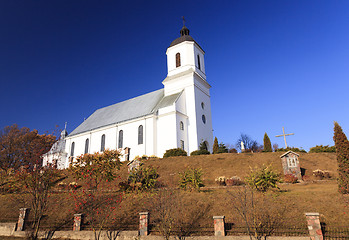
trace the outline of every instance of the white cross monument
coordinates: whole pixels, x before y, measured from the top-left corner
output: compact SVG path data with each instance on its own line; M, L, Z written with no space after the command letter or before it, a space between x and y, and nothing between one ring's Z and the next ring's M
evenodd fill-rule
M282 127L283 131L283 134L281 135L277 135L274 137L282 137L283 135L285 143L285 148L287 148L286 136L294 135L294 133L286 134L285 133L284 127Z

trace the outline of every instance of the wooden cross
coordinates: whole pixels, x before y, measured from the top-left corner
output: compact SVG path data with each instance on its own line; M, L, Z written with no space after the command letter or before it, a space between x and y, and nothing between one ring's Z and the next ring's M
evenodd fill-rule
M282 127L283 131L283 134L282 135L278 135L274 137L282 137L283 136L284 137L285 145L286 149L287 147L286 136L294 135L294 133L286 134L285 135L284 127Z
M182 16L183 24L184 27L185 25L185 20L184 16Z

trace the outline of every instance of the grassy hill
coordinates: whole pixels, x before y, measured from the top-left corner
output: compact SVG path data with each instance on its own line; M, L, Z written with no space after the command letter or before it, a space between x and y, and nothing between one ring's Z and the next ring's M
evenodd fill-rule
M282 170L281 160L280 157L283 153L278 152L276 153L254 153L232 154L228 153L209 155L205 155L185 157L172 157L160 159L150 159L143 162L147 165L151 165L157 168L160 175L160 179L166 186L173 186L177 184L178 180L178 173L188 168L202 168L204 175L203 175L205 186L215 186L215 178L222 176L228 177L237 176L243 178L250 173L250 168L260 167L264 164L271 165L274 170L281 174ZM335 153L300 153L299 159L301 167L305 169L305 174L311 178L312 178L312 172L317 169L331 171L336 178L337 174L337 163ZM123 170L123 175L125 174L125 170Z
M232 196L242 188L238 187L226 187L218 186L215 182L215 178L222 176L228 177L237 176L243 178L249 174L251 168L258 167L264 164L271 165L276 172L282 173L280 156L283 153L255 153L233 154L225 154L207 155L184 157L172 157L161 159L152 159L144 160L144 165L156 167L160 176L159 180L166 189L178 187L178 173L190 168L202 168L205 187L201 192L193 192L177 191L181 201L178 205L178 209L192 209L206 205L210 207L203 220L207 226L212 226L212 215L226 215L226 222L241 223L238 215L234 210L235 203ZM301 167L305 169L305 174L308 180L302 183L292 184L281 184L280 191L272 191L266 194L281 205L287 207L287 217L286 222L290 225L305 225L304 212L320 212L322 221L331 226L348 226L349 220L349 213L345 211L349 208L349 196L344 196L338 193L336 180L337 172L337 165L335 153L301 153L299 159ZM156 216L155 204L157 196L156 191L149 193L129 193L124 195L118 214L120 224L137 226L139 212L147 211ZM49 226L54 221L73 215L71 211L73 203L68 191L61 192L57 191L50 197L51 207L45 220ZM27 206L21 194L0 195L0 221L14 221L18 216L18 208ZM317 169L332 171L333 179L317 181L312 176L312 172ZM122 182L127 179L127 167L125 163L119 171ZM69 175L64 181L68 183L75 180ZM104 189L109 194L117 194L117 192ZM15 200L21 198L21 201Z

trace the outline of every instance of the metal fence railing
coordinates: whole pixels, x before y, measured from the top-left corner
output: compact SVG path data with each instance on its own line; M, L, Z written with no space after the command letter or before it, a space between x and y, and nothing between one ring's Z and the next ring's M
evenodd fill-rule
M326 226L322 226L322 230L324 237L325 240L348 240L349 238L349 226L347 227L336 227Z

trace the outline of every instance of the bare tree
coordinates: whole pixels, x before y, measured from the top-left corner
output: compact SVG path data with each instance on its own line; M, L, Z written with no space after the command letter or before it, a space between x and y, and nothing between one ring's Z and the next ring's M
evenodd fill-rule
M261 193L255 192L250 188L245 186L236 191L231 193L234 204L233 206L235 210L242 219L246 227L246 229L251 240L254 239L260 240L264 238L265 240L277 229L283 226L286 213L286 206L284 205L277 204L277 202L266 195Z
M19 184L28 192L29 196L28 200L31 208L30 213L33 217L33 220L29 230L28 231L29 236L27 237L30 239L38 239L38 235L43 217L46 212L48 207L49 201L48 201L51 190L62 178L60 171L51 166L43 168L33 168L29 167L18 170L16 174L16 178ZM22 202L26 202L24 199ZM25 197L25 195L22 196Z
M260 144L255 140L254 140L249 136L246 134L241 133L239 138L238 139L236 143L236 148L241 150L241 143L242 141L246 150L247 151L251 151L256 152L260 150L261 148Z
M169 189L171 190L162 190L158 192L153 201L151 208L153 209L152 216L153 221L152 222L159 231L162 236L167 240L172 236L170 235L175 236L179 239L183 239L199 229L201 223L202 223L203 218L209 214L207 214L211 207L211 205L207 203L193 202L189 204L183 200L185 193L178 190Z

